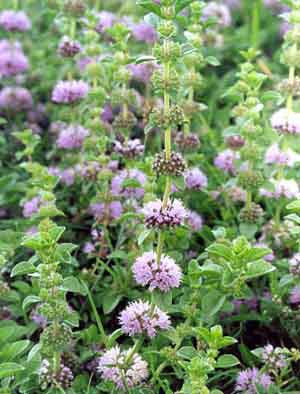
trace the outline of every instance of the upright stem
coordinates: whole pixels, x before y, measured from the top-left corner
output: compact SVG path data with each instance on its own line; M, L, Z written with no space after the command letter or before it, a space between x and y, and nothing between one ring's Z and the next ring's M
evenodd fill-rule
M293 110L293 94L291 91L288 96L286 105L287 109L289 112ZM292 87L293 81L294 83L295 73L295 67L293 66L292 65L289 69L289 82ZM297 45L295 44L293 48L294 48L295 52L297 49Z
M164 239L164 233L161 231L160 230L158 237L157 253L157 263L159 267L161 259L163 249Z
M252 14L251 39L251 43L254 48L257 48L258 46L259 37L260 25L260 16L261 4L261 0L254 0L254 4L252 10Z
M73 41L75 39L76 35L76 31L77 23L76 18L72 18L71 20L70 29L70 37Z
M252 192L249 190L247 190L246 201L246 206L247 210L251 209L252 196Z

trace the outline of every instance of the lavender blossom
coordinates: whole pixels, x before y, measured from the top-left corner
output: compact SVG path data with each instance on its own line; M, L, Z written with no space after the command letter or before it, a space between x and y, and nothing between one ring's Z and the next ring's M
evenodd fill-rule
M24 54L19 43L18 42L10 43L3 39L0 43L0 74L4 77L12 77L18 74L23 73L29 69L29 63L27 58Z
M162 201L158 200L152 201L145 205L142 211L145 216L145 223L148 228L154 227L159 228L172 227L177 226L183 224L184 220L187 216L187 212L180 200L176 199L172 201L168 201L166 207L163 207Z
M134 64L129 64L128 67L132 74L132 77L138 81L142 82L145 84L149 83L150 80L152 76L155 66L153 63L146 62L148 63Z
M141 22L132 26L132 35L136 41L142 41L148 44L152 44L156 41L158 37L156 32L153 26L145 22Z
M39 207L40 208L42 203L41 198L37 196L37 197L32 198L32 199L27 201L23 206L23 216L27 218L31 217L33 215L39 211Z
M65 36L64 36L61 41L58 48L58 53L63 57L73 57L77 54L82 50L80 43L77 41L71 40L69 37Z
M31 94L27 89L19 87L4 87L0 92L0 109L10 110L17 111L21 111L31 109L33 105L33 100Z
M266 164L270 164L285 165L289 167L293 167L295 163L300 161L300 155L290 149L290 148L285 151L280 150L278 144L272 144L267 150L265 154L265 162Z
M274 348L271 344L267 344L263 349L261 357L264 362L269 370L279 370L286 367L288 363L286 355L283 348L278 347Z
M79 80L74 80L72 81L60 81L54 88L52 95L52 101L56 103L66 103L64 104L74 103L79 101L86 97L89 91L89 86L86 82Z
M138 385L148 378L148 367L146 362L136 353L131 357L129 362L127 362L127 358L131 353L133 349L129 349L126 351L121 351L119 347L115 346L105 352L101 358L99 359L98 370L101 374L104 380L112 381L120 389L124 389L124 380L127 386L131 388Z
M214 1L211 1L204 7L203 12L203 20L208 20L206 19L212 18L216 19L219 26L222 27L226 27L230 26L232 21L231 18L231 14L229 8L225 4L221 4Z
M299 286L295 286L291 291L289 301L292 304L300 304L300 288Z
M91 204L89 210L90 212L95 218L98 222L101 222L106 220L109 221L117 219L122 215L123 209L122 204L118 201L113 201L107 204L103 203L97 203Z
M297 253L293 255L293 256L289 261L289 271L292 275L299 276L300 274L300 253Z
M262 188L260 190L260 194L267 197L272 198L278 199L282 197L289 199L295 198L299 196L300 196L299 186L298 185L296 181L292 179L288 180L284 179L278 180L274 180L274 179L270 181L272 182L274 186L274 191L266 190L268 189Z
M31 22L28 17L23 11L5 10L0 13L0 27L7 31L13 32L20 31L18 32L23 32L28 30L31 29Z
M201 230L203 226L203 221L202 217L198 213L194 211L188 210L187 215L188 213L187 222L189 226L190 226L193 231L197 231L196 232Z
M62 130L61 131L56 142L58 147L64 149L69 149L80 148L82 145L85 139L89 134L88 130L79 125L72 125L72 124Z
M137 258L132 268L135 280L139 284L145 286L149 285L149 290L152 291L156 288L160 289L161 291L166 292L175 287L179 287L182 275L181 269L170 256L162 255L159 262L157 260L157 256L155 252L151 251L152 252L146 252L141 256Z
M235 168L234 164L235 160L239 159L239 154L229 149L226 150L221 152L220 152L214 160L214 162L215 166L227 173L233 174L235 172Z
M119 319L123 332L129 336L133 336L139 334L147 334L150 338L154 337L157 333L157 329L166 330L170 328L170 320L168 315L162 311L157 307L152 308L151 304L149 302L137 301L129 304L126 309L121 312Z
M134 140L129 140L126 142L122 143L119 141L115 141L113 147L114 151L122 155L127 158L135 158L142 155L144 152L144 146L141 142L140 139L132 139Z
M257 368L253 368L251 369L247 369L239 373L237 378L235 390L237 392L241 392L245 394L256 394L257 392L256 386L261 385L264 389L268 389L272 382L271 378L268 374L262 373L261 374Z
M147 179L146 175L142 172L136 169L132 169L128 170L124 170L114 177L111 182L111 192L113 196L122 196L126 198L136 198L138 199L144 197L144 190L143 186L145 185ZM137 184L127 186L125 182L137 182Z
M98 14L98 22L95 30L100 34L104 33L106 29L112 28L117 19L115 15L113 13L105 11L103 11Z
M300 132L300 113L297 113L289 110L285 108L282 108L273 114L270 120L271 124L272 127L276 130L281 133L292 134L299 134Z
M188 189L197 190L201 190L207 187L208 183L207 177L200 169L196 168L192 168L192 169L187 170L184 175L185 184L187 188Z

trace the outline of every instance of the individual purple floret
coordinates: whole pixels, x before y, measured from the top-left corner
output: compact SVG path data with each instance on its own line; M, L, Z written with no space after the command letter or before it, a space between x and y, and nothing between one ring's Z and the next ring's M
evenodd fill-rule
M82 145L85 139L89 134L88 130L79 125L69 125L69 126L63 129L60 133L56 142L59 148L68 149L80 148Z
M83 247L83 252L87 254L93 253L96 249L95 250L95 245L91 242L86 242Z
M184 174L184 178L186 187L187 189L200 190L201 190L207 187L208 183L207 177L200 169L196 168L191 168L193 169L188 169Z
M105 11L103 11L98 14L98 22L95 30L100 34L104 32L108 29L113 27L113 26L117 19L115 15L113 13Z
M61 41L58 48L58 53L63 57L73 57L81 51L81 46L79 42L77 41L75 41L66 36L64 36Z
M212 18L216 19L217 22L220 27L227 27L231 25L231 14L229 8L224 4L218 3L214 1L211 1L204 7L203 12L203 20L208 20L206 19Z
M289 271L291 274L296 276L300 275L300 253L296 253L289 261Z
M187 216L187 212L180 200L176 199L172 201L168 201L166 207L163 207L163 204L161 200L157 200L147 203L144 207L142 211L145 216L145 223L148 228L156 227L157 228L173 227L175 226L182 225L184 221Z
M114 144L113 148L116 153L118 153L127 158L136 158L144 153L144 146L141 142L140 139L132 139L134 140L129 140L123 143L119 141L115 141Z
M157 33L153 26L145 22L140 22L140 23L132 25L131 27L132 31L132 36L133 36L135 40L145 42L149 44L153 44L157 39Z
M131 354L132 350L131 348L126 351L121 351L120 346L115 346L104 353L102 357L100 357L98 365L98 371L101 375L104 380L112 381L120 389L124 389L124 384L126 381L126 385L131 388L140 384L147 379L148 375L148 366L146 362L136 353L127 361L128 356Z
M273 114L270 120L271 124L272 127L276 130L281 133L292 134L296 134L300 133L300 113L297 113L289 110L285 108L282 108Z
M36 307L36 308L32 310L30 314L30 318L33 322L39 326L39 327L44 328L47 326L47 319L38 312L38 307Z
M49 167L48 172L52 175L59 177L59 180L63 183L68 186L71 186L75 181L75 172L73 168L69 168L65 169L62 170L57 167Z
M168 315L157 307L152 308L150 302L136 301L129 304L126 309L121 312L119 319L123 332L129 336L133 336L139 334L146 334L151 338L155 336L158 329L166 330L170 328L170 320Z
M182 275L181 269L170 256L162 255L159 262L157 262L157 256L155 252L151 251L152 252L146 252L141 256L137 258L132 268L135 280L139 284L143 286L149 286L149 290L152 291L156 288L160 289L161 291L166 292L173 288L179 287Z
M17 111L21 111L31 109L33 105L33 100L31 94L27 89L19 87L4 87L0 92L0 109Z
M52 95L52 101L56 103L65 103L65 104L78 102L79 101L86 97L89 91L89 85L85 82L81 80L74 80L72 81L60 81L54 88Z
M37 197L32 198L32 199L27 201L23 206L23 216L27 218L31 217L33 215L38 212L41 206L42 202L41 198L37 196Z
M3 39L0 43L0 76L7 77L12 77L18 74L23 73L27 71L29 67L29 63L27 58L24 54L22 50L21 45L17 42L11 43Z
M279 180L271 180L271 182L274 186L274 190L271 191L264 188L260 188L260 193L261 195L266 197L278 199L282 197L289 199L296 198L300 196L299 186L298 185L296 181L292 179L289 180L283 179Z
M23 32L28 30L31 29L31 22L28 17L23 11L5 10L0 13L0 25L4 30L12 32L16 31Z
M112 220L117 219L122 215L123 209L122 204L118 201L113 201L107 204L103 203L95 203L91 204L89 210L91 214L95 217L95 219L99 222L107 220L109 222Z
M190 226L193 231L199 231L202 229L203 225L203 220L201 215L194 211L188 210L187 214L188 214L187 220L187 224Z
M235 389L236 392L240 392L244 394L257 394L257 390L256 385L261 385L265 390L271 385L272 381L271 377L267 373L262 373L256 368L249 368L239 373L237 379Z
M300 304L300 286L295 286L291 291L289 301L292 304Z
M279 370L286 367L288 364L286 355L284 349L283 349L279 347L274 348L270 343L263 348L261 356L269 371L270 370Z
M63 388L66 389L70 387L74 378L73 374L70 368L61 363L57 371L54 371L48 360L44 359L42 363L41 367L39 371L39 376L41 384L42 389L46 389L49 386L53 384L57 384Z
M220 152L214 160L214 162L215 166L227 173L234 174L235 170L234 162L239 158L239 154L229 149L226 150L222 152Z
M285 165L289 167L293 167L295 163L299 162L300 160L300 155L295 152L289 148L288 149L284 151L279 148L278 144L272 144L267 150L265 154L265 163L268 164Z
M146 175L142 172L136 169L131 169L129 170L124 170L114 177L111 182L111 191L112 195L117 197L122 196L126 198L136 198L138 199L144 197L144 190L143 186L145 185L147 179ZM131 185L126 185L126 182L137 182L137 184Z

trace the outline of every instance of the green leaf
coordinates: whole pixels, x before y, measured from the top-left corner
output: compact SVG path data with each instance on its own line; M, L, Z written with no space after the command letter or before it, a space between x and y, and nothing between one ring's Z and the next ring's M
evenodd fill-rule
M207 293L206 293L202 299L201 303L201 307L203 311L204 314L208 316L212 316L218 312L221 309L225 302L226 298L226 296L222 295L219 291L215 290L212 290Z
M151 0L137 0L136 4L142 7L146 10L150 12L152 12L159 16L161 16L161 7L157 4L155 3Z
M236 356L229 354L224 354L226 355L222 355L218 358L216 366L218 368L229 368L240 364L240 362Z
M241 235L245 236L248 240L253 238L253 237L258 230L258 226L256 224L246 223L241 223L239 227L239 228Z
M104 314L108 314L112 312L117 306L121 300L122 298L122 296L121 295L117 295L114 293L109 293L105 295L102 302Z
M67 292L78 293L84 295L88 294L87 293L85 289L76 277L71 276L66 278L65 278L61 287L61 289Z
M278 105L283 102L284 99L280 93L276 91L268 91L264 93L263 93L260 98L263 103L268 101L275 100L277 105Z
M25 369L22 365L10 362L6 362L8 363L4 363L0 364L0 378L2 378L12 376L16 374L16 373Z
M196 0L176 0L175 6L176 14L177 14L182 10L192 3L193 2Z
M292 210L298 212L300 211L300 200L295 200L297 201L294 201L287 205L287 209L290 210Z
M147 62L152 62L156 60L156 58L152 56L139 56L135 61L136 64L139 64Z
M192 358L197 356L198 354L197 350L194 347L190 346L183 346L185 347L181 347L177 352L177 356L184 359L191 360Z
M24 311L28 309L27 308L31 305L35 303L37 303L41 302L41 298L37 296L29 295L31 296L27 296L24 300L22 304L22 307Z
M22 275L36 272L36 268L33 264L33 263L29 261L24 261L26 262L21 262L14 266L11 273L11 277L14 277L18 275Z
M138 246L141 246L144 242L150 235L152 233L152 229L145 229L139 234L138 239Z
M219 60L215 57L213 56L209 56L206 58L206 62L211 65L214 66L219 66L220 64Z
M109 348L113 346L119 337L123 335L123 333L122 329L118 329L114 331L108 338L108 346Z
M215 244L210 245L206 250L209 254L220 257L222 257L226 260L228 261L232 261L233 257L233 254L230 248L227 246L223 244L217 243L213 243Z
M269 263L263 260L257 260L259 261L248 263L247 265L247 269L245 277L246 279L250 279L258 277L269 273L275 270L276 268Z
M24 352L30 345L30 341L28 340L21 340L11 344L7 344L2 347L0 354L0 359L4 361L11 361Z

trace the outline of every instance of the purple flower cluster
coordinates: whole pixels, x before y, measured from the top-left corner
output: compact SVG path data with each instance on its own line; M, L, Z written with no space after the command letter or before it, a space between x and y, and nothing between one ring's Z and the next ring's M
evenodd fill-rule
M106 29L112 28L117 19L115 15L113 13L105 11L103 11L98 14L98 22L96 27L96 31L100 34L104 33Z
M207 176L198 168L193 168L187 170L184 175L185 184L187 189L197 190L201 190L207 187L208 183Z
M65 36L64 36L61 41L58 48L58 53L63 57L73 57L81 51L81 46L79 42L77 41L71 40L69 37Z
M56 143L59 148L68 149L80 148L82 145L85 139L89 134L88 130L79 125L69 125L69 126L61 130L57 139Z
M285 151L280 150L278 144L272 144L267 150L265 154L265 162L266 164L270 164L285 165L289 167L293 167L296 163L300 161L300 155L295 152L289 148Z
M157 200L147 203L144 207L142 211L145 216L145 223L148 228L154 227L158 228L171 227L182 225L184 221L187 216L187 212L180 200L176 199L172 201L168 201L166 207L163 207L163 204L161 200Z
M150 291L152 291L156 288L160 289L161 291L166 292L173 288L179 287L182 275L181 269L180 268L171 257L162 255L159 262L157 260L157 256L155 252L151 251L152 252L146 252L141 256L137 258L132 268L135 280L139 284L143 286L149 286Z
M135 158L142 155L144 152L144 146L141 142L140 139L133 139L132 140L128 140L128 141L123 143L119 141L115 141L114 144L114 151L120 154L125 157L130 158Z
M257 385L259 385L266 389L271 385L272 381L271 377L267 374L258 372L260 371L256 367L251 369L247 369L239 373L237 378L235 390L236 392L240 392L244 394L257 394Z
M114 177L111 182L111 191L112 195L117 197L122 196L126 198L136 198L138 199L144 197L144 190L143 186L145 185L147 179L146 175L142 172L136 169L131 169L129 170L124 170ZM137 184L130 185L131 181Z
M215 166L227 173L233 174L235 171L235 165L234 165L236 160L239 159L239 154L229 149L226 150L222 152L220 152L214 160L214 162Z
M100 222L106 220L110 221L113 220L117 219L121 216L123 211L122 204L118 201L113 201L107 204L103 203L94 203L90 205L89 212L93 215L96 220Z
M19 87L4 87L0 92L0 108L6 110L20 111L27 110L31 109L33 105L33 100L31 94L27 89Z
M204 7L203 12L203 20L208 20L206 19L212 18L216 19L217 23L220 27L227 27L231 25L231 20L232 22L230 10L225 4L223 4L213 1L211 1Z
M23 32L28 30L31 29L31 22L28 17L23 11L5 10L0 13L0 27L7 31L13 32L20 31L18 32Z
M297 113L289 110L285 108L282 108L273 114L270 120L271 124L272 127L276 130L281 133L292 134L299 134L300 132L300 113Z
M158 36L156 31L153 26L145 22L140 22L140 23L132 25L131 29L132 33L132 37L133 36L135 40L144 42L148 44L152 44L157 40Z
M49 167L48 171L49 173L50 174L58 177L60 181L66 185L67 186L71 186L75 181L75 170L72 168L68 168L61 170L60 168L56 167Z
M78 102L79 101L86 97L89 91L89 85L85 82L81 80L74 80L72 81L60 81L54 88L52 95L52 101L56 103L62 103L66 104Z
M123 351L117 346L116 346L108 350L107 350L99 360L98 366L98 370L104 380L112 381L120 389L124 389L124 384L126 381L126 385L131 388L141 383L148 378L148 365L138 354L134 354L127 362L127 360L133 349L128 349L127 351Z
M142 82L146 84L149 83L150 80L155 69L155 65L152 63L146 62L148 63L134 64L129 64L128 67L132 74L132 77L138 81Z
M295 304L299 305L300 303L300 286L295 286L291 291L289 301L291 304Z
M190 227L192 230L196 232L201 230L203 226L203 218L198 213L194 211L188 210L187 215L187 223Z
M295 180L293 179L288 180L284 179L280 179L282 180L271 180L274 186L274 190L271 191L264 188L260 188L260 194L265 197L278 199L282 197L289 199L295 198L300 196L299 186Z
M152 307L150 303L141 301L136 301L128 305L126 309L121 312L119 319L123 332L128 335L133 336L139 334L146 334L151 338L155 336L158 328L164 330L169 329L170 325L170 320L168 315L157 307Z
M38 197L35 197L30 200L26 201L24 205L23 206L23 216L27 218L31 217L33 215L38 212L40 207L41 207L42 202L41 198L37 196Z
M10 77L15 76L18 74L23 73L28 70L29 66L28 60L22 50L21 44L18 42L11 43L6 40L2 40L0 43L0 76L6 77Z
M300 275L300 253L296 253L289 261L289 271L291 274L296 276Z
M276 370L284 368L287 366L287 358L285 353L283 349L279 347L274 348L270 343L263 348L262 355L262 359L266 365L268 369L272 370Z

